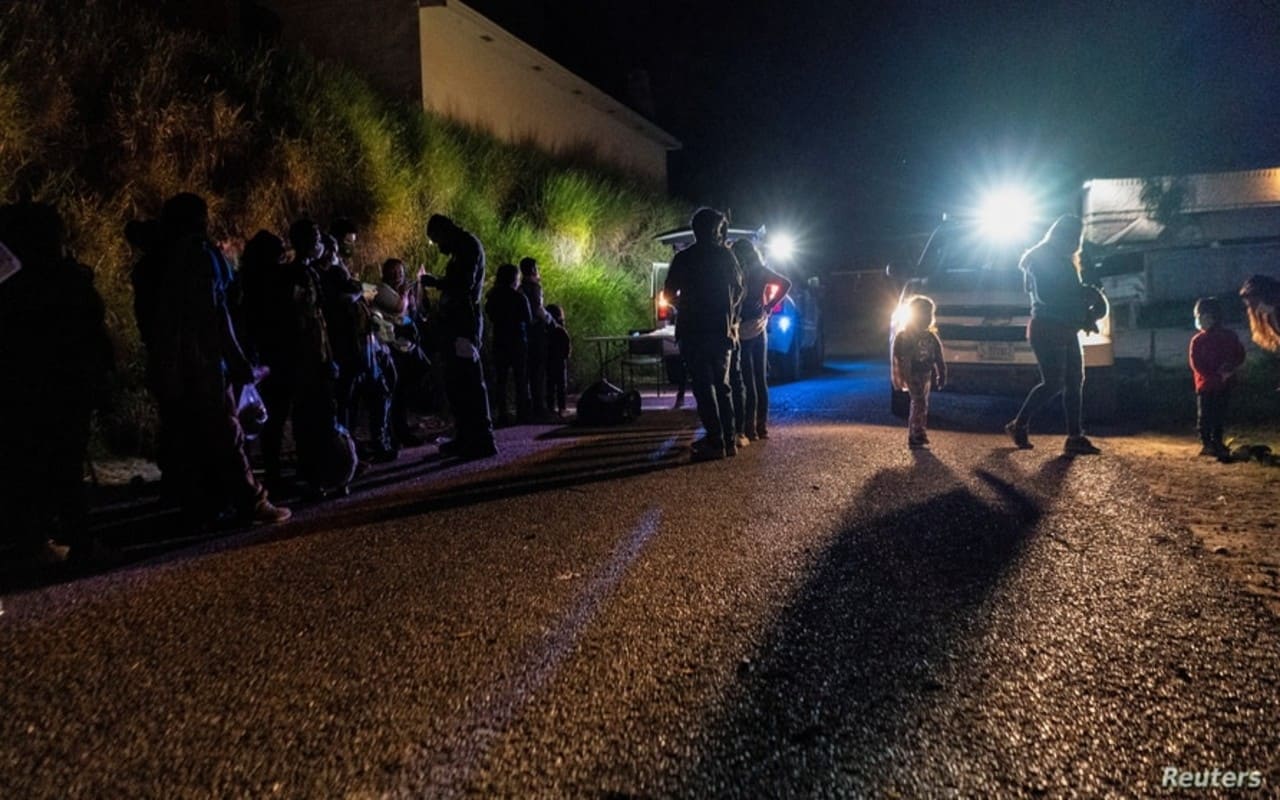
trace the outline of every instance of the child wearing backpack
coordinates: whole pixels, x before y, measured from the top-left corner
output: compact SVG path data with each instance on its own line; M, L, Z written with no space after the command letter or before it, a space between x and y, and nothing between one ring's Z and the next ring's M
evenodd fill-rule
M1217 298L1202 298L1196 302L1194 309L1196 326L1199 332L1192 337L1189 347L1189 363L1193 373L1197 404L1197 426L1202 448L1199 455L1226 458L1231 454L1222 439L1231 386L1236 372L1245 361L1245 351L1236 333L1221 325L1223 310Z
M935 318L936 304L929 298L918 294L907 301L908 317L894 338L892 352L893 357L892 376L895 386L909 393L910 399L908 447L919 450L929 444L926 428L930 389L945 386L947 373L942 344L936 332Z

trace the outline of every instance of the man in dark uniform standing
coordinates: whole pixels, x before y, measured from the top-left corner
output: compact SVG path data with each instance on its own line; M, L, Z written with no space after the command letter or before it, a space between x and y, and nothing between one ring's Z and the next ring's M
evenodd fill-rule
M693 460L707 460L736 455L737 446L734 413L728 374L733 338L733 326L742 296L742 277L736 259L725 246L726 220L722 213L710 208L703 208L694 213L691 223L696 243L673 256L663 293L677 306L676 339L687 366L700 417L707 435L693 444Z
M439 289L441 294L437 313L439 345L444 365L446 390L455 420L455 438L439 446L442 455L466 458L485 458L496 454L486 386L480 360L480 346L483 329L480 302L485 270L484 250L478 238L458 226L447 217L437 214L428 219L427 235L449 259L443 276L428 274L421 277L422 286Z

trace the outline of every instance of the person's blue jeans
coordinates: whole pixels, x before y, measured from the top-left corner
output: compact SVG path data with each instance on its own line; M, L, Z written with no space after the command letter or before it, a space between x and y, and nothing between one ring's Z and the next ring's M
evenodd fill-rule
M742 371L744 387L744 417L743 430L749 436L754 436L767 429L769 401L767 382L767 332L756 337L742 341L741 345Z
M735 342L731 351L729 366L729 380L731 392L731 401L733 406L734 428L734 436L745 433L745 396L744 375L742 363L742 351L740 343Z

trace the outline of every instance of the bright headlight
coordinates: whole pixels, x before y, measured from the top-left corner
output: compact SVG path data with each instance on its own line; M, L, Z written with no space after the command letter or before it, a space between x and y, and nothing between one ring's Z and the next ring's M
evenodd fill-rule
M912 317L913 313L910 304L904 303L897 306L891 317L891 331L896 332L902 329Z
M978 219L981 233L988 238L998 242L1011 242L1026 236L1036 217L1033 197L1021 187L1006 187L992 192L983 199L978 211Z
M767 248L770 258L782 262L788 261L793 257L795 250L795 241L788 233L777 233L775 234L770 234L768 238Z

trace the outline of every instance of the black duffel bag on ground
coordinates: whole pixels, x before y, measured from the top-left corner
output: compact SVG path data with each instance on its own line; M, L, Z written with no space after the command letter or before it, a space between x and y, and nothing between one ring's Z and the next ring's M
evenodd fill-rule
M577 423L583 425L599 426L623 424L632 420L641 414L641 399L638 390L626 391L602 379L584 390L579 398L577 406Z

